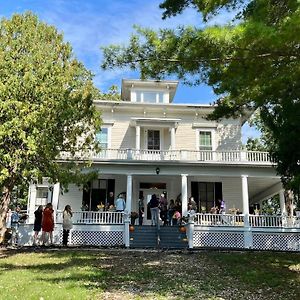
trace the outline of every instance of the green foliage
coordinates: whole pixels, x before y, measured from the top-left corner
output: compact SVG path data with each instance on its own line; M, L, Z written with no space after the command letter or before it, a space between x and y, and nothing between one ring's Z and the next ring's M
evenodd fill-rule
M296 0L254 0L250 1L226 0L166 0L161 4L161 8L165 9L163 16L165 18L181 13L186 7L193 7L203 14L203 18L217 13L224 9L233 9L236 13L237 20L223 26L208 26L203 29L188 26L175 29L177 30L162 29L157 32L150 29L137 28L137 33L132 36L127 46L110 46L103 49L104 61L102 65L104 69L128 66L132 69L139 69L143 78L156 78L160 79L174 74L188 84L198 84L202 82L209 84L220 98L216 101L217 107L209 119L218 119L226 117L238 117L249 111L259 110L261 125L266 134L265 144L277 164L277 170L285 187L295 190L300 184L300 121L300 79L300 59L299 42L300 22L300 2Z
M99 90L95 91L95 92L93 95L93 99L98 100L108 100L117 101L121 100L121 95L118 86L114 85L112 85L108 90L107 92L102 92Z
M263 144L262 143L260 139L258 138L248 138L246 146L247 151L266 151L266 146Z
M65 184L79 174L78 167L74 164L63 165L56 160L61 151L73 154L87 150L92 146L94 129L99 129L101 120L93 105L92 94L95 89L92 84L92 75L73 55L71 46L63 41L63 36L53 27L39 21L37 17L29 12L22 15L15 14L11 19L3 18L0 22L0 185L3 189L6 203L2 202L1 214L7 207L7 201L15 185L28 183L33 180L39 180L43 177L49 177L53 182L60 181Z
M262 202L262 207L261 209L263 214L272 215L277 215L281 213L280 206L279 194L274 196Z

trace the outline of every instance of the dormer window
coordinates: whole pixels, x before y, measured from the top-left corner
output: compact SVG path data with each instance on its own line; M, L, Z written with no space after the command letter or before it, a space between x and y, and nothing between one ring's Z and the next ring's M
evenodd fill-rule
M136 102L149 103L164 103L164 94L163 92L149 91L136 91Z

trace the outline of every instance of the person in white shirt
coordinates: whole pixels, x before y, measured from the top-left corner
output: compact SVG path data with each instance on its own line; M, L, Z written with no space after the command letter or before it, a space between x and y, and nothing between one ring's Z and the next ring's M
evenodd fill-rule
M116 208L117 213L118 212L121 212L125 210L125 206L126 206L123 194L120 194L117 199L115 204Z
M66 205L63 214L63 246L67 246L68 242L69 235L70 231L71 230L73 226L72 217L72 210L70 205Z

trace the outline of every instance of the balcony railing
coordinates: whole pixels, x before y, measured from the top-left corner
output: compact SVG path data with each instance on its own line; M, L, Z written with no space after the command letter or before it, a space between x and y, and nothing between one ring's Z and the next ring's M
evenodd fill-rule
M181 150L151 150L139 149L141 150L133 149L102 149L100 153L92 152L82 154L78 153L73 157L68 153L62 152L59 159L78 159L101 160L132 160L139 161L137 160L150 161L190 161L209 162L232 163L271 163L271 158L268 152L248 151L239 151L235 150L229 151L203 151Z

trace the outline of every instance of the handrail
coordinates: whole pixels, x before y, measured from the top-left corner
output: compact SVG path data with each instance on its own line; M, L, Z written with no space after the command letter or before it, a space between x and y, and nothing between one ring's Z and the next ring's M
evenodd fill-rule
M249 226L253 228L300 228L300 217L292 216L286 217L288 216L268 215L249 215ZM243 214L233 215L235 214L221 214L197 213L195 216L195 225L204 226L223 226L221 227L228 226L232 226L239 227L244 226L244 218L245 218Z
M60 152L60 159L81 159L104 160L135 160L158 161L195 161L204 162L247 163L271 163L272 161L269 152L231 150L217 151L202 150L200 151L192 150L159 150L137 149L103 149L99 152L94 152L92 151L84 153L76 153L73 158L68 152Z
M123 224L124 222L124 216L123 212L112 212L108 211L104 212L94 211L74 211L73 214L72 218L73 224ZM58 223L62 223L63 219L63 212L58 210L57 215L56 222Z

